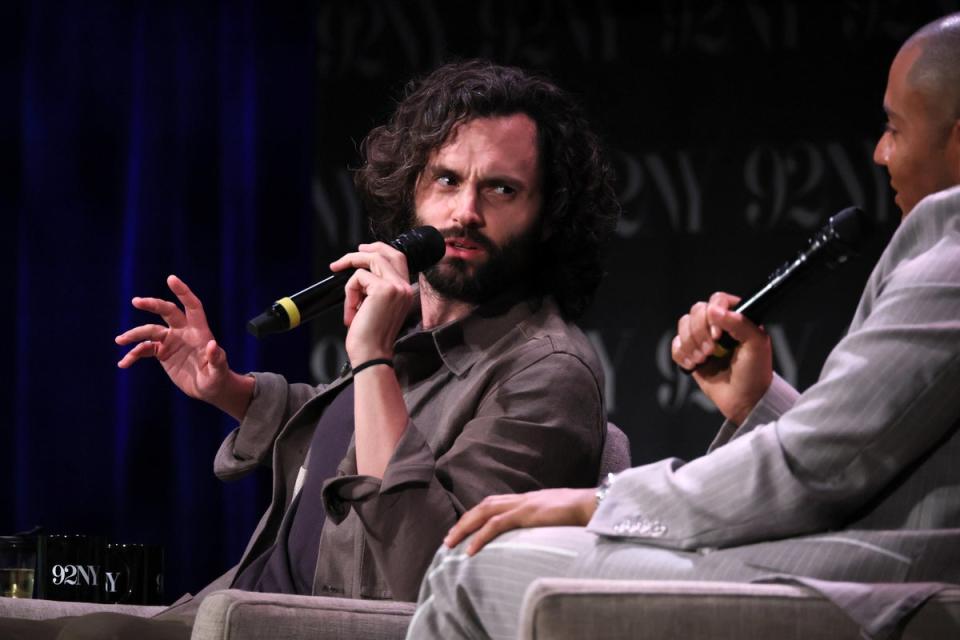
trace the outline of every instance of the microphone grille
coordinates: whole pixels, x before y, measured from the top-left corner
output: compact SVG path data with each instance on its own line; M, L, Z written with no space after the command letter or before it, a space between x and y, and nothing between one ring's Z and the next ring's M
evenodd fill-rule
M435 228L431 226L422 226L410 230L393 239L389 244L407 256L408 268L411 274L424 270L434 265L444 256L446 249L445 242L441 233Z
M860 243L869 235L872 229L872 221L859 207L848 207L837 213L829 219L829 225L838 239L845 244L855 248L859 247Z

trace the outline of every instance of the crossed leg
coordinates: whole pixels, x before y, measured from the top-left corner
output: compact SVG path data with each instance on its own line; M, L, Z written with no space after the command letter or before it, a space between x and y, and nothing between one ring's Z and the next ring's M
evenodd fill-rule
M599 574L617 579L617 565L623 563L617 552L628 552L631 557L630 568L622 578L691 579L702 569L704 557L696 553L681 552L628 543L608 542L579 527L552 527L517 530L503 534L471 558L464 553L465 542L454 549L441 548L427 573L421 589L418 608L408 632L408 639L487 638L513 640L517 637L520 614L526 590L535 579L543 577L585 577L599 570ZM728 576L741 573L728 567L723 573ZM753 572L745 570L738 577L749 579Z

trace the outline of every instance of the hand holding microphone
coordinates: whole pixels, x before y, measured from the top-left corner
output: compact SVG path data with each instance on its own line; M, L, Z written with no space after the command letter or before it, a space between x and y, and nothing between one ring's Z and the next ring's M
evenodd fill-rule
M766 333L749 319L733 309L740 301L739 297L721 292L713 293L708 302L698 302L678 321L677 332L671 345L672 357L679 366L691 373L698 385L727 419L740 424L768 388L772 380L772 350L770 340ZM729 359L719 359L713 355L722 335L728 335L739 343Z
M745 301L726 293L715 293L708 302L698 302L678 321L678 330L671 346L672 357L679 366L692 374L701 388L727 418L739 424L766 391L772 379L772 353L769 338L758 326L769 309L800 281L823 268L832 269L846 262L857 250L870 229L869 221L861 210L851 206L833 216L809 241L807 247L771 274L765 285Z
M407 317L413 298L410 276L414 272L428 267L436 262L445 254L446 246L441 233L432 227L421 227L402 235L390 243L361 244L355 252L349 253L330 264L335 278L350 274L342 291L344 324L348 327L345 345L354 377L354 437L357 472L381 479L409 422L409 415L398 379L392 371L395 340Z
M259 338L269 334L290 330L345 301L345 287L352 274L348 271L338 271L319 282L290 296L280 298L263 313L249 321L247 325L248 332ZM442 234L433 227L425 226L415 228L390 241L389 246L406 256L407 271L411 275L430 267L443 257L446 249ZM383 244L377 243L373 245L361 245L369 248Z
M413 299L413 292L405 256L402 252L386 243L359 244L357 251L346 254L331 264L330 268L338 274L354 268L344 288L343 320L348 329L345 346L350 362L353 366L376 359L391 359L393 354L393 344L409 312Z

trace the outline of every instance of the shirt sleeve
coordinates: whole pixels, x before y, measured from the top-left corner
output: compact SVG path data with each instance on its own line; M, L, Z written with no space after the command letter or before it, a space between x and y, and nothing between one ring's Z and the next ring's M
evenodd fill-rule
M588 527L598 534L642 539L647 543L682 549L731 546L840 527L957 427L960 403L960 252L955 245L905 260L888 275L867 316L831 351L818 382L800 397L784 415L753 428L688 464L674 458L620 473Z
M323 391L324 385L315 387L307 384L289 384L283 376L272 373L250 373L255 380L253 396L242 421L224 440L215 456L214 471L219 478L226 480L241 477L259 465L270 466L274 442L282 427L296 411L314 397Z
M366 476L342 476L328 481L324 488L324 498L329 517L340 522L353 507L363 524L369 545L395 599L415 601L422 576L447 531L465 511L490 494L521 492L556 486L595 486L605 429L605 418L598 381L589 368L574 355L553 352L491 388L450 448L438 456L430 448L417 423L410 421L381 480Z

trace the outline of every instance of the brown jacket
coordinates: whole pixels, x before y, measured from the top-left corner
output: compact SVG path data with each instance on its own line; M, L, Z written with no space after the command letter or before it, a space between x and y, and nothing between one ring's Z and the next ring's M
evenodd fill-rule
M410 332L396 342L395 367L411 418L382 479L358 475L352 443L339 466L338 475L325 483L322 497L327 511L314 581L314 595L415 600L421 578L442 538L463 512L490 494L528 491L546 487L595 485L605 432L602 371L597 356L581 330L562 319L553 301L527 301L478 309L464 319L432 330ZM274 479L272 502L253 535L241 563L213 585L223 589L243 567L273 543L294 494L294 485L320 415L337 389L349 380L349 373L328 385L289 384L277 374L257 373L255 393L243 423L225 439L215 459L215 471L223 480L241 476L261 464L272 464Z

